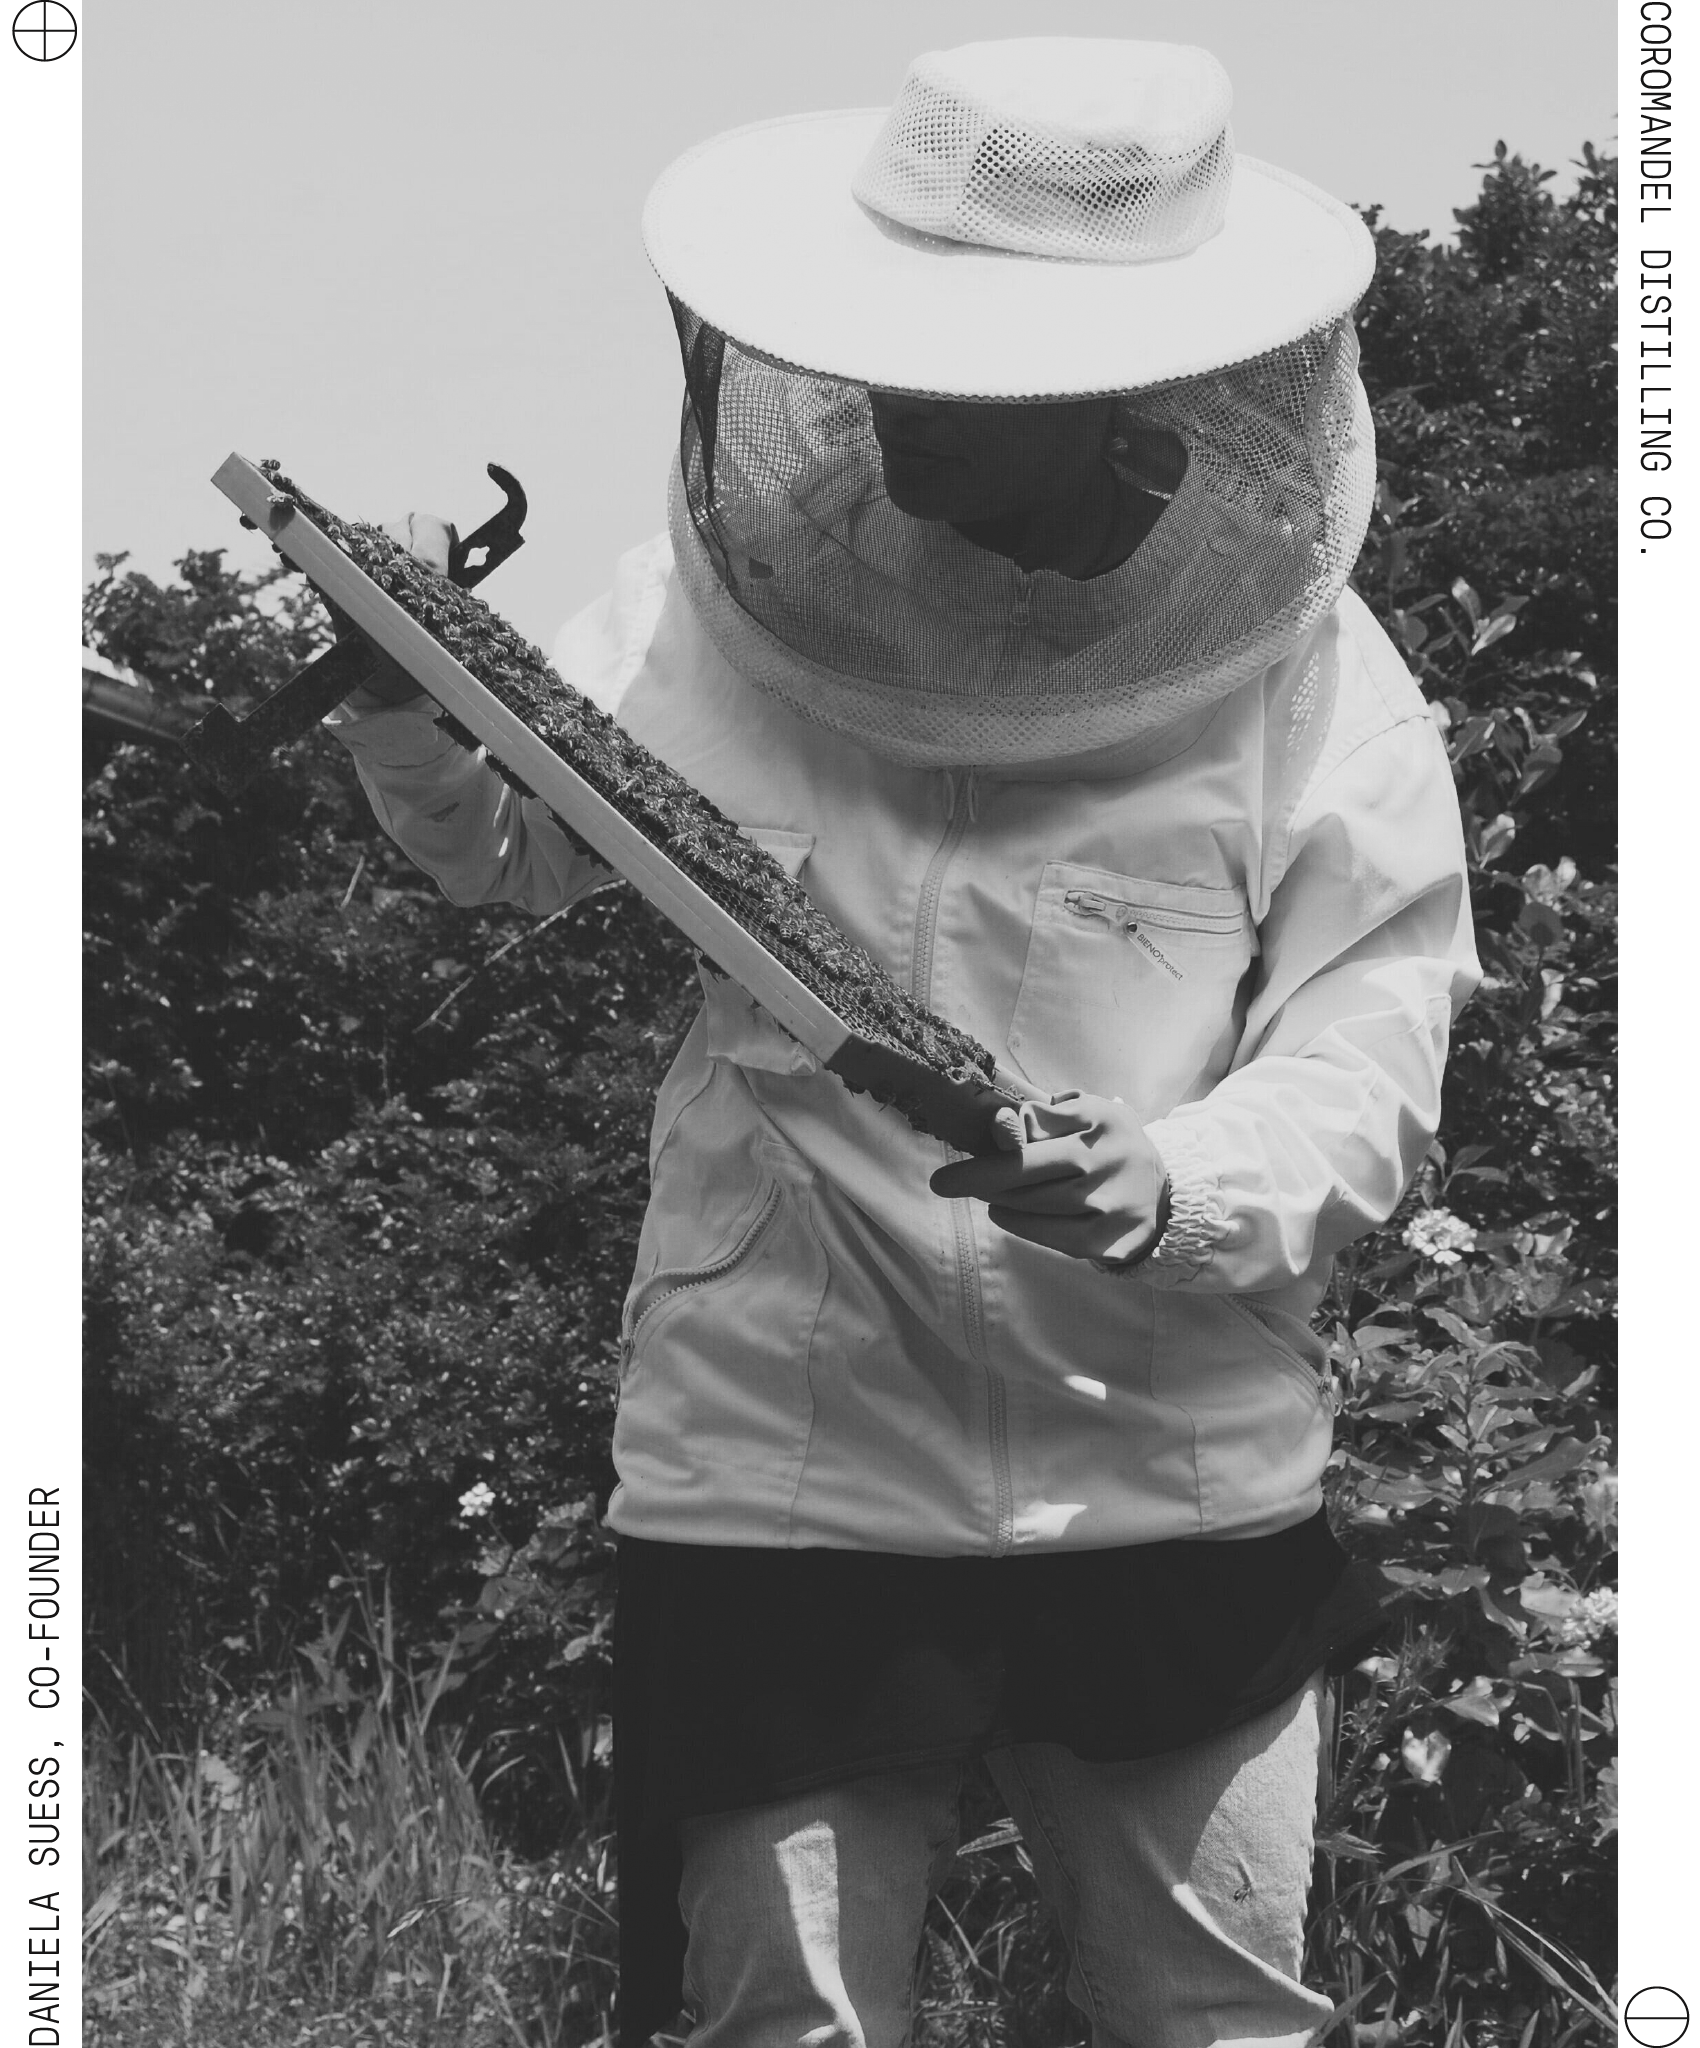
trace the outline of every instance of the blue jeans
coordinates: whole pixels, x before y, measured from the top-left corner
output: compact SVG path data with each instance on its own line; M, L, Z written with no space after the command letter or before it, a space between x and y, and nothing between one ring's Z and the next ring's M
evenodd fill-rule
M1070 1958L1069 1995L1090 2021L1094 2048L1302 2048L1328 2016L1331 2003L1298 1983L1318 1776L1321 1684L1319 1679L1255 1721L1180 1751L1131 1763L1085 1764L1057 1745L1026 1744L989 1755L988 1766L1022 1832L1042 1895L1058 1922ZM686 1821L681 1904L689 1934L685 1973L691 2048L900 2048L907 2034L926 1901L955 1854L960 1765L950 1762L864 1778L765 1806Z

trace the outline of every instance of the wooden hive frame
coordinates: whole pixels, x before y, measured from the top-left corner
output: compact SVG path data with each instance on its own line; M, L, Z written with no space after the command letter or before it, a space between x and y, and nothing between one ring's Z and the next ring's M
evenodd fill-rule
M986 1049L917 1005L825 919L790 878L693 789L591 707L479 600L425 571L376 528L336 519L277 473L233 454L212 481L364 636L404 670L511 779L542 800L570 834L639 890L710 962L741 985L786 1031L847 1085L896 1106L916 1125L967 1153L993 1150L992 1120L998 1110L1037 1092L999 1067ZM665 796L688 829L671 835L678 856L635 820L595 758L612 748ZM445 641L482 638L499 645L506 659L480 679ZM510 684L516 659L542 684L548 699ZM574 749L571 728L598 735L596 747ZM769 927L764 900L782 910L778 927ZM567 721L537 715L570 706ZM558 726L551 741L531 721Z

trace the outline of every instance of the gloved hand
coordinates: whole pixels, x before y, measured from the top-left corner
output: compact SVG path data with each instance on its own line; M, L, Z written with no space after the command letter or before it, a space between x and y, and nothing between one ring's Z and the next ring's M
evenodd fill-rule
M438 575L448 575L450 551L456 537L454 526L433 515L417 513L384 523L382 530ZM367 710L408 702L423 694L410 676L397 664L374 650L371 670L347 700L352 709ZM342 621L338 621L339 638L343 630Z
M931 1175L930 1186L937 1195L986 1200L991 1221L1008 1232L1074 1257L1119 1268L1135 1266L1155 1249L1168 1216L1168 1184L1163 1164L1134 1111L1118 1101L1068 1090L1046 1103L1033 1102L998 1114L1000 1152L953 1162Z

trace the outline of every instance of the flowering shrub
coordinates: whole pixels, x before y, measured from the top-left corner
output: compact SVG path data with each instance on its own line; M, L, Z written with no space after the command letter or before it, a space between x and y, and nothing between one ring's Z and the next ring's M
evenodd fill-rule
M1398 1216L1342 1259L1327 1312L1341 1418L1328 1484L1336 1527L1409 1590L1404 1634L1342 1687L1313 1905L1312 1968L1346 2008L1338 2037L1445 2044L1614 2038L1612 1840L1616 1828L1614 1198L1615 905L1611 730L1615 165L1585 148L1576 195L1557 204L1542 173L1500 147L1450 252L1378 228L1381 267L1361 322L1383 477L1358 580L1422 684L1453 761L1464 817L1485 981L1455 1033L1441 1136Z

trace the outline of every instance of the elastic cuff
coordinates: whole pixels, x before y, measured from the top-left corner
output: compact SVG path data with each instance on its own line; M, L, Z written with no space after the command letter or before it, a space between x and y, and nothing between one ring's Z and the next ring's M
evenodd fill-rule
M1221 1187L1197 1134L1183 1122L1172 1120L1149 1125L1147 1134L1163 1161L1171 1188L1171 1211L1166 1229L1147 1262L1150 1278L1188 1278L1208 1261L1213 1248L1229 1231Z

